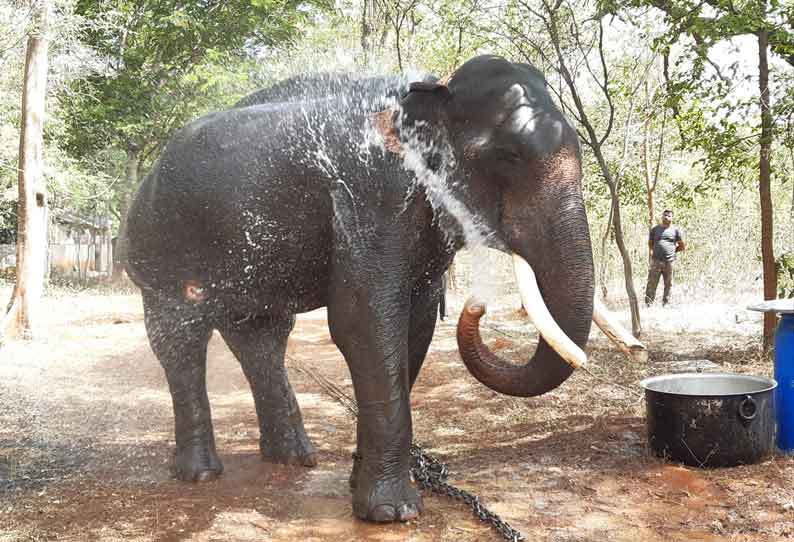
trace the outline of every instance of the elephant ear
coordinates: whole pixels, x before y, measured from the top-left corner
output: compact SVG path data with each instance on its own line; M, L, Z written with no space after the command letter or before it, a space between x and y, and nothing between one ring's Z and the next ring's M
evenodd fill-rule
M423 82L413 82L409 88L409 92L401 102L401 113L398 132L400 133L400 139L404 141L413 135L418 135L421 139L434 138L442 131L447 120L446 108L452 97L448 88L444 84Z
M430 82L412 82L409 87L409 92L428 92L440 97L445 101L451 99L451 94L447 86L443 84Z
M383 139L384 145L387 150L393 153L403 155L403 149L401 141L399 125L410 126L412 132L417 120L432 122L434 115L428 113L435 107L430 107L430 102L445 103L452 97L446 85L430 82L414 82L409 84L409 90L401 102L402 115L398 111L388 110L379 112L374 115L374 121L375 127Z

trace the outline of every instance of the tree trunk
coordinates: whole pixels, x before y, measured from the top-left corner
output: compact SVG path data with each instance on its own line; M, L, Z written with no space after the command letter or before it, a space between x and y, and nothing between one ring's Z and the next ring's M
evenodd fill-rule
M604 233L601 239L601 258L598 282L600 283L601 291L601 299L605 302L608 298L609 292L607 283L608 265L607 246L612 228L613 216L613 207L610 206L609 214L607 219Z
M767 57L768 43L768 34L767 30L761 30L758 35L759 53L759 82L761 117L760 153L759 174L759 188L761 212L761 242L763 270L764 296L765 300L775 299L777 295L777 279L773 241L773 210L771 194L770 170L773 123L770 108L770 103L768 83L768 61ZM764 318L764 350L772 348L777 320L776 313L766 312Z
M456 268L454 258L447 270L447 282L448 286L453 292L457 292L458 288L458 284L456 276Z
M113 262L114 257L112 243L112 230L109 224L103 232L103 247L102 249L105 255L105 266L104 270L106 273L106 278L109 279L112 277L114 267ZM108 224L110 221L108 218Z
M361 23L361 35L360 42L364 59L363 64L364 67L368 67L371 47L370 46L370 36L372 32L369 20L368 19L368 9L369 0L364 0L362 4Z
M43 290L46 267L47 233L47 205L46 190L43 175L43 131L48 63L48 42L46 37L48 4L44 0L40 0L36 16L37 27L28 37L22 100L19 156L16 263L16 281L8 311L0 321L0 339L18 337L32 338L37 331L38 309Z
M565 62L565 58L562 52L555 14L556 9L544 2L549 17L546 23L557 57L559 65L558 69L569 90L576 109L579 114L580 121L587 135L588 143L595 155L605 181L610 189L613 213L612 220L614 228L615 240L620 252L623 263L625 284L632 318L632 333L638 339L642 333L639 309L633 283L633 274L630 256L624 242L620 212L620 201L616 185L602 152L602 144L608 136L609 130L601 139L596 135L595 130L586 113L584 104L580 96L575 82ZM602 88L611 107L606 82ZM603 42L599 40L599 47L603 47Z
M132 194L134 193L138 186L140 153L140 149L137 145L129 144L127 150L127 161L125 169L125 187L120 199L119 210L119 229L115 248L112 280L115 282L120 281L125 268L127 257L127 215Z
M614 211L613 216L613 221L615 240L620 252L623 264L624 274L624 281L629 301L630 309L632 320L632 333L636 338L640 338L642 334L642 329L638 302L633 282L633 273L631 261L623 236L619 197L610 184L612 194Z
M75 258L78 284L80 284L82 279L81 266L82 265L81 258L81 232L74 232L75 242Z
M605 180L610 190L612 209L612 225L614 229L614 237L622 259L624 274L624 281L628 298L632 320L632 333L636 338L640 338L642 334L642 329L638 302L633 282L633 273L631 261L623 236L619 196L611 174L601 151L600 145L594 145L593 149Z
M653 228L655 220L654 195L656 180L653 178L649 153L650 124L651 120L650 115L645 118L643 140L643 157L645 174L645 178L649 223L649 228Z

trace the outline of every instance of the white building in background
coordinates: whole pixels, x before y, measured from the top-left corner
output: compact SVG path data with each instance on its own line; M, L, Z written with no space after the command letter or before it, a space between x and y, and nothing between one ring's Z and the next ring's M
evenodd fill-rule
M77 278L83 280L88 278L109 277L112 272L112 236L109 219L105 218L90 220L62 211L52 210L50 214L48 233L48 261L50 274ZM12 273L16 264L16 248L14 244L0 244L0 274Z

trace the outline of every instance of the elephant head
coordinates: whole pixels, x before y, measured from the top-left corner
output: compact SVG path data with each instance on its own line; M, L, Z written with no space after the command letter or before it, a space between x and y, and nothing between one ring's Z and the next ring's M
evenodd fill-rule
M430 200L440 184L474 220L486 245L513 254L525 305L542 336L534 356L521 366L497 358L480 340L478 323L485 306L471 301L464 309L458 328L459 351L470 372L485 385L499 392L517 396L535 396L559 386L585 358L582 349L587 341L593 312L594 276L589 232L581 188L581 160L577 134L550 98L543 75L530 65L513 63L496 56L481 56L464 63L446 83L415 83L403 99L394 123L405 155L417 154L423 168L416 168L418 180L427 186Z

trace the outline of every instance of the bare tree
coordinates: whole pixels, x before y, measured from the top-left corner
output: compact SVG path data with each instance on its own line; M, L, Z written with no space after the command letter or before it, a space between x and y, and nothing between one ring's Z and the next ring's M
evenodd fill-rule
M761 211L761 243L764 299L774 299L777 294L777 277L773 241L773 211L770 179L771 167L771 149L774 138L774 123L770 106L768 56L770 50L788 64L794 66L794 57L792 45L794 41L794 13L787 2L760 0L752 2L728 2L721 0L705 0L696 3L671 0L647 0L647 5L653 6L664 12L670 31L669 35L678 39L684 36L691 38L695 45L693 49L702 62L709 64L720 79L727 81L716 64L708 58L709 49L724 40L729 40L738 36L755 36L759 44L758 69L759 93L758 101L761 111L761 128L759 138L759 195ZM767 313L764 319L764 350L772 346L776 322L775 314ZM670 86L668 90L671 96L681 95ZM675 117L680 117L678 107L671 107ZM665 77L670 80L667 63Z
M398 68L400 71L404 70L402 52L402 47L403 31L406 30L406 23L410 23L409 33L414 34L417 24L415 12L420 0L381 0L379 3L379 9L394 32Z
M758 32L759 58L759 99L761 114L761 124L759 170L759 189L761 212L761 236L764 286L764 300L771 300L777 298L777 272L775 262L773 240L773 209L771 191L771 150L773 138L773 121L771 112L768 81L769 77L768 60L769 39L768 31L765 27ZM775 313L768 312L764 314L764 349L769 349L773 346L777 319Z
M0 340L17 336L32 337L36 326L38 306L42 295L46 268L47 233L47 200L43 172L43 131L48 65L48 41L46 36L49 5L46 0L37 0L35 22L28 36L22 101L19 155L16 263L16 280L13 292L5 314L0 322Z
M646 83L645 87L646 103L646 114L643 126L643 143L642 156L644 168L648 214L649 221L648 224L650 229L656 224L656 215L654 197L660 175L663 153L665 137L665 130L667 118L667 108L663 109L661 125L659 131L659 140L656 158L655 167L650 155L651 151L650 149L652 137L652 131L651 127L653 118L651 94Z
M125 182L120 192L119 215L119 228L114 253L114 262L112 274L112 278L113 282L118 282L122 280L123 274L127 259L127 219L128 209L134 192L137 188L139 183L142 163L140 153L140 147L131 142L127 147L127 159L125 165Z
M579 137L591 150L604 180L609 188L611 199L610 219L605 236L609 236L611 228L623 263L624 280L632 318L632 330L635 337L640 337L642 332L639 307L633 281L633 273L630 255L624 241L619 194L620 180L625 165L626 145L624 138L624 159L617 168L610 167L605 155L604 148L614 129L616 108L613 98L614 90L605 56L603 23L599 13L586 22L591 29L586 36L577 18L577 8L565 0L542 0L535 6L524 0L518 0L515 8L518 16L515 23L507 23L511 42L529 61L538 56L543 60L546 69L554 70L560 78L560 88L550 87L557 95L565 111L576 121ZM607 116L605 126L599 134L583 100L578 81L574 74L584 70L595 84L603 99L603 106ZM538 21L544 30L548 43L540 41L534 21ZM629 108L629 119L633 113L634 105L633 98ZM647 75L647 66L642 77L639 85ZM560 30L563 26L567 29L564 33Z

